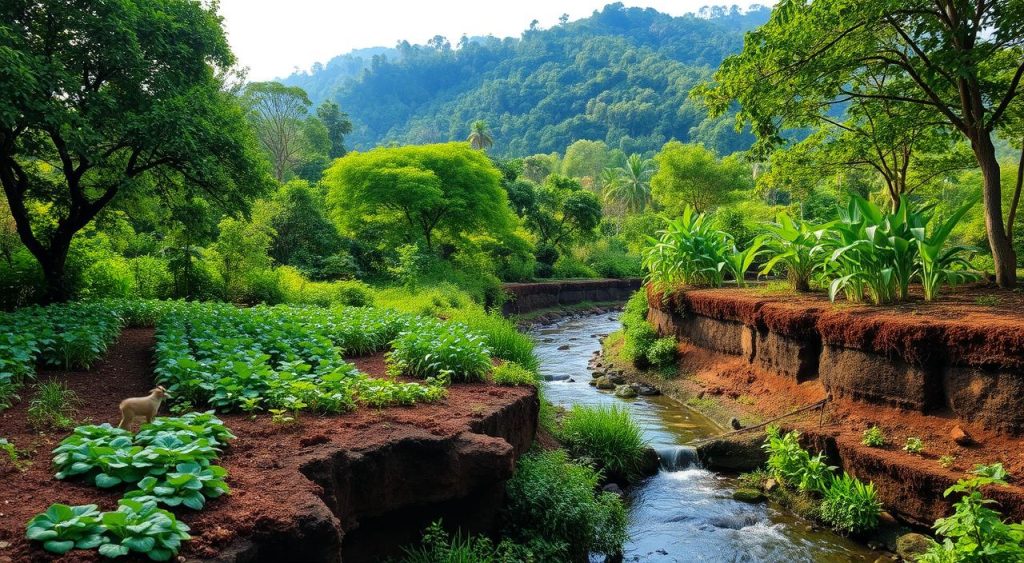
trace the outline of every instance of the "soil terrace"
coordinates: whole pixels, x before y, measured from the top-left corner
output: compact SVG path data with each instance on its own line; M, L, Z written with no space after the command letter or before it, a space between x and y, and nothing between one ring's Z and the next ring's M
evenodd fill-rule
M392 554L399 540L408 539L444 509L446 522L464 516L480 531L493 524L493 512L517 456L528 448L536 431L537 395L533 388L466 384L451 386L447 399L437 404L381 409L362 408L350 414L326 417L307 414L296 425L273 425L267 416L225 415L221 417L237 436L219 463L228 469L233 495L210 501L203 511L175 510L192 529L193 539L185 543L180 555L186 559L247 560L339 560L344 550L345 562L375 560L378 555L374 526L387 524L394 533L389 540ZM54 502L77 504L95 503L105 510L113 510L123 490L102 490L81 481L58 481L52 477L50 452L67 432L37 432L28 426L25 415L32 390L25 388L22 401L0 415L0 434L29 453L30 467L21 473L0 459L0 477L3 493L0 503L0 562L49 560L68 561L98 561L95 552L75 551L56 559L24 539L25 522ZM105 359L88 372L42 372L39 378L63 380L79 396L78 420L92 423L117 422L117 404L123 397L144 395L152 386L153 329L126 329ZM379 356L353 360L367 373L381 376L384 364ZM360 538L359 545L342 541L346 534ZM396 528L398 520L407 525L404 539Z

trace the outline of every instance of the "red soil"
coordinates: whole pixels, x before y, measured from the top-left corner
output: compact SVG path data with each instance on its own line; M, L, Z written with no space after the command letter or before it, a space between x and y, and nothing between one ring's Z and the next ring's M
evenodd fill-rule
M305 414L298 423L286 426L273 425L267 416L225 415L221 417L237 436L218 463L228 469L232 495L210 501L202 512L175 510L192 529L193 539L185 543L180 555L187 559L215 557L233 542L303 526L318 518L317 525L340 522L326 510L323 489L303 475L299 468L337 458L336 451L373 453L403 440L429 444L451 439L459 450L475 456L469 464L481 472L494 462L511 472L511 452L526 449L533 434L509 446L506 441L477 433L493 433L493 414L518 402L535 399L534 389L479 384L451 385L447 399L437 404L382 409L362 408L351 414L325 417ZM21 473L0 459L0 480L3 492L0 504L0 562L48 560L71 561L98 561L95 552L77 551L56 559L23 538L27 520L54 502L69 504L97 503L104 510L112 510L123 493L120 489L104 491L81 481L60 481L52 478L51 451L68 433L63 431L37 432L28 426L25 413L33 390L24 388L21 402L0 415L0 434L30 453L25 458L33 463ZM92 423L118 422L117 404L123 397L144 395L152 386L153 329L127 329L102 362L86 372L43 372L39 378L63 380L82 400L75 420ZM355 359L360 368L374 375L383 375L382 356ZM341 503L357 494L335 490L331 500ZM341 529L355 524L356 514L341 514ZM382 499L377 503L385 511L389 502L408 502L407 498ZM444 483L431 492L436 498L426 500L442 500ZM468 478L466 487L481 481ZM383 475L380 480L403 477Z
M824 343L895 355L912 364L919 365L935 362L957 365L1016 370L1024 369L1024 293L1002 290L982 285L954 288L941 296L937 302L925 302L914 287L909 301L897 305L879 306L841 302L831 303L824 293L773 292L759 287L677 290L666 295L652 290L649 295L652 302L666 301L673 310L693 313L715 319L737 321L756 328L764 328L782 335L801 338L817 331Z

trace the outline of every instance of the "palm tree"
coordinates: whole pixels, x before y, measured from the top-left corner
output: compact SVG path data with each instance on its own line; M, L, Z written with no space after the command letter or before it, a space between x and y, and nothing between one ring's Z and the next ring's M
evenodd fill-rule
M486 120L477 120L472 123L471 128L471 132L467 139L473 149L484 150L494 145Z
M650 202L651 196L650 179L654 171L654 162L650 159L644 159L640 154L633 154L628 157L624 166L612 171L607 170L602 174L602 178L605 182L605 198L619 200L626 206L627 211L642 212Z

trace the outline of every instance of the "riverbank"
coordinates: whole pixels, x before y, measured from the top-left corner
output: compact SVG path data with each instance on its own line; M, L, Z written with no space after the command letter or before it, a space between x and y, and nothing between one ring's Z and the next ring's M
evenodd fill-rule
M927 526L950 511L951 501L941 494L976 463L1002 462L1013 476L1024 471L1019 430L1020 403L1013 394L1021 381L1016 361L1024 357L1024 347L1015 346L1024 330L1016 295L1006 295L993 306L984 291L970 290L951 295L945 304L914 303L894 309L833 305L818 295L780 296L757 288L681 291L666 297L652 292L649 319L662 334L678 337L680 361L671 369L655 373L636 370L621 357L621 338L608 338L602 361L631 380L647 383L724 424L734 418L747 427L831 397L823 413L814 409L782 420L780 424L802 431L805 446L828 453L833 463L862 479L876 482L881 500L894 515L909 522ZM985 492L1000 502L1003 514L1016 520L1024 519L1024 489L1015 483ZM861 444L863 431L874 425L882 429L886 444L875 449ZM919 454L902 450L909 437L921 439L925 447ZM751 469L733 460L722 466L732 470ZM735 453L743 451L743 440L732 448ZM1018 405L1012 416L1006 408Z

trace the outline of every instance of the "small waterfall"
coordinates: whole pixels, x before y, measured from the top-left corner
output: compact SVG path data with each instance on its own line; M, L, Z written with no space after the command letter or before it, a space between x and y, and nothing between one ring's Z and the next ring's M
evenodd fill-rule
M676 471L699 466L699 461L696 449L691 446L669 446L656 449L659 459L661 470L669 472Z

